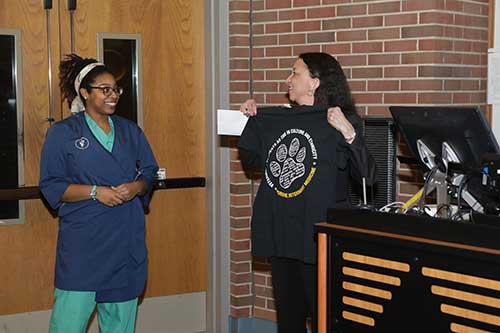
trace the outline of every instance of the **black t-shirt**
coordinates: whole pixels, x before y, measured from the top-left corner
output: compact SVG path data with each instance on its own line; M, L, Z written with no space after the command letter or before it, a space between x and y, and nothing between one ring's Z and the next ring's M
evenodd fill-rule
M316 248L314 238L313 224L325 221L327 208L350 205L347 198L347 173L349 155L347 145L341 133L332 127L326 120L326 110L302 106L293 108L281 107L259 108L256 116L250 118L240 138L238 145L244 164L258 164L262 171L262 180L253 205L252 224L252 253L257 256L275 256L293 258L309 263L316 263ZM359 117L349 119L354 125Z

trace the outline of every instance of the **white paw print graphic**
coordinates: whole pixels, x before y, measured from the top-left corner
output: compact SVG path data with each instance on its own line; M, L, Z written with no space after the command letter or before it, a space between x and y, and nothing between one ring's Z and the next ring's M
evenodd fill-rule
M305 174L305 167L303 163L306 156L306 148L304 147L300 148L300 141L295 137L291 142L288 150L285 144L281 144L276 151L276 161L270 162L269 167L273 176L279 178L279 183L283 189L288 189L295 180L301 177Z

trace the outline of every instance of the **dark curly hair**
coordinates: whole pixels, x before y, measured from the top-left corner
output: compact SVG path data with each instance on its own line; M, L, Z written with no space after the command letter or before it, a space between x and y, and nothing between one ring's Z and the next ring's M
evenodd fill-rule
M59 75L61 95L63 100L66 99L71 108L71 103L76 96L76 92L74 86L75 79L84 67L92 63L99 62L95 59L89 58L83 58L75 54L68 54L61 62L59 66ZM84 78L80 85L81 88L85 88L90 94L90 87L98 76L104 73L113 74L106 66L97 66L90 71ZM85 99L80 95L84 104L85 104Z
M355 113L355 106L346 77L338 61L332 56L326 53L316 52L310 53L303 53L298 56L302 59L308 68L312 78L318 78L320 82L319 86L316 90L314 96L314 106L328 107L339 106L345 114Z

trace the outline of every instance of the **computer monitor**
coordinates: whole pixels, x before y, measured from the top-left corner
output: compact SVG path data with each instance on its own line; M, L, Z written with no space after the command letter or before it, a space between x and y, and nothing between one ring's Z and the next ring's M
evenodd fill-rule
M482 157L487 153L500 153L500 149L492 131L487 122L484 113L478 108L472 107L390 106L390 111L401 134L413 155L424 169L429 169L431 163L422 158L422 143L435 155L436 163L441 163L443 158L443 143L447 144L456 155L458 162L465 168L480 171Z
M500 208L500 202L497 197L492 200L486 196L481 183L481 168L483 156L487 154L500 154L500 148L481 110L474 107L461 107L391 106L390 110L397 126L414 157L424 170L432 169L434 175L439 175L440 181L435 182L439 204L448 203L447 197L448 189L445 183L449 183L457 188L457 197L460 208L461 196L473 210L479 212L497 212ZM467 183L466 188L461 187ZM454 163L452 168L450 162Z

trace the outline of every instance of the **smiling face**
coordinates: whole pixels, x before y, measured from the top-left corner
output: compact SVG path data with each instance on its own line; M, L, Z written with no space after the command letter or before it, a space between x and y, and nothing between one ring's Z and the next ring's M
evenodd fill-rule
M90 92L83 88L79 89L85 100L85 104L86 112L102 116L110 115L114 113L120 96L113 92L108 96L105 95L104 90L99 88L116 88L116 81L113 75L109 73L103 73L97 76L91 84Z
M288 88L288 96L291 101L296 103L300 105L314 105L314 92L319 85L319 79L310 77L311 75L307 66L301 58L298 58L294 64L290 76L286 79L286 83Z

